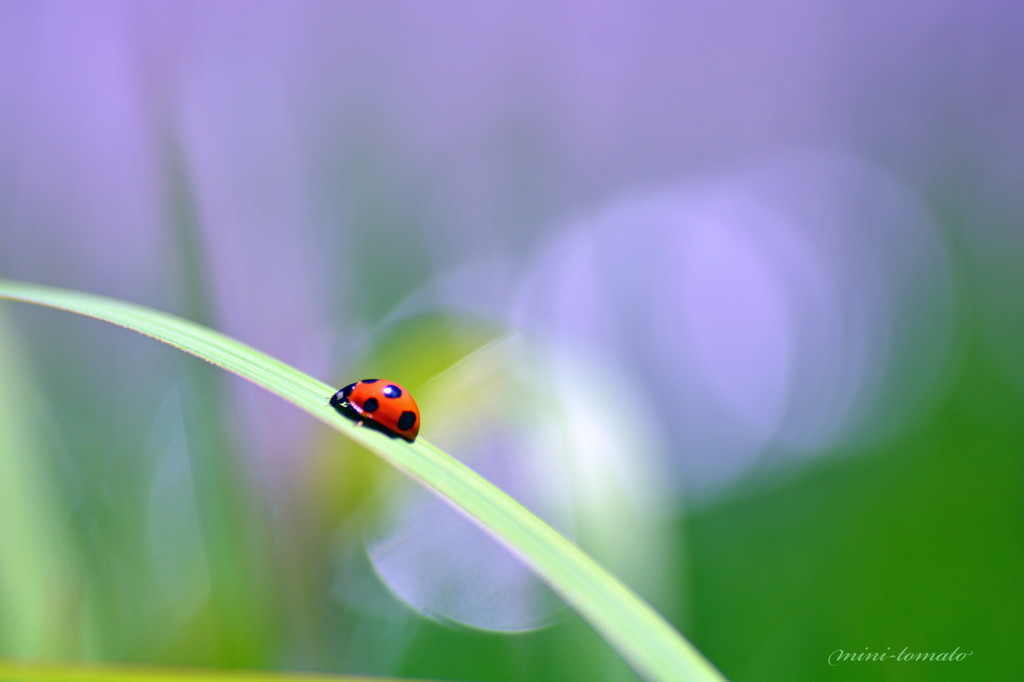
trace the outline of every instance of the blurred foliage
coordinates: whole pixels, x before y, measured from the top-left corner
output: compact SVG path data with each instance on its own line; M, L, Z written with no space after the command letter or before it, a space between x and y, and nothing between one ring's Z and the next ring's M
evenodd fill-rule
M85 634L89 627L88 619L79 617L85 614L75 568L77 556L64 527L62 505L46 453L47 447L39 423L45 419L40 407L41 402L25 363L24 350L4 311L0 310L0 414L0 581L0 650L9 656L42 657L81 652L76 635L68 630L68 620L73 618L80 633Z
M633 679L634 674L614 656L580 618L567 612L546 628L515 634L492 633L433 622L394 602L366 564L360 542L374 528L373 494L385 473L347 443L325 442L297 493L303 505L265 528L273 503L233 464L231 439L214 368L189 362L178 399L185 408L154 420L176 424L192 478L174 507L151 507L162 464L152 447L140 447L135 465L109 478L102 439L95 452L77 447L74 468L101 482L96 490L64 494L45 453L56 446L35 424L46 415L19 349L17 334L4 324L1 362L6 402L2 411L4 511L1 596L4 600L2 642L4 656L94 657L103 659L294 667L471 680ZM750 472L747 482L676 519L678 534L689 538L685 556L672 559L691 566L678 590L692 599L687 612L667 614L730 676L742 680L865 678L868 662L827 668L828 654L837 649L939 651L957 648L975 653L967 662L876 669L900 679L997 679L1011 672L1023 594L1018 569L1024 560L1020 516L1024 400L969 334L971 318L965 317L959 369L939 410L912 431L866 452L840 452L809 465ZM390 368L408 384L421 389L429 378L503 333L497 326L445 317L422 317L384 333L358 376ZM194 577L162 591L152 543L175 542L191 564L172 564ZM197 538L158 537L160 513L182 514L181 505L194 506ZM168 620L168 604L202 595L190 617ZM338 594L338 579L355 585L363 602ZM175 440L158 434L145 439L173 448ZM184 552L190 542L203 550Z
M134 665L67 664L10 662L0 660L0 679L22 682L245 682L390 682L397 682L397 678L332 675L293 674L246 670Z
M651 679L669 680L677 673L691 679L722 679L715 669L657 613L586 554L498 488L426 440L411 443L385 438L339 417L326 402L330 387L290 366L221 333L173 315L113 299L68 290L2 280L0 296L88 316L130 329L178 348L247 379L337 429L448 500L524 560L640 672ZM231 666L245 665L245 657L269 652L250 636L254 631L258 638L275 619L260 612L261 591L248 592L250 576L262 577L270 568L248 549L260 525L258 516L236 512L247 498L244 475L223 476L220 467L208 470L206 464L193 462L192 469L207 473L195 485L199 518L209 540L206 544L208 598L199 606L200 624L196 631L211 635L187 655L209 655ZM154 640L115 628L115 648L135 639L143 655ZM221 440L216 453L206 455L214 465L224 465L231 449ZM226 585L222 581L223 565L237 582ZM208 423L201 444L220 428ZM412 567L414 579L421 580L423 567ZM137 585L153 576L130 575ZM201 619L204 613L212 613L212 626ZM138 609L129 614L129 620L140 616ZM448 589L466 589L454 583ZM202 451L193 442L188 447Z
M744 489L684 521L695 557L693 594L698 606L691 631L697 644L736 680L861 679L935 680L1018 679L1024 670L1015 653L1021 634L1020 608L1024 605L1021 482L1024 478L1024 399L1002 381L982 354L972 352L943 408L916 432L870 452L847 453L784 478L755 479ZM848 662L829 669L825 662L831 651L887 651L974 651L966 661L951 663Z

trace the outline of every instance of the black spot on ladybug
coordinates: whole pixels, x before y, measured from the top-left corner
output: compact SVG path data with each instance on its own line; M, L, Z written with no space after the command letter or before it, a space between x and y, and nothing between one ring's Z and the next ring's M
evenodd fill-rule
M401 415L397 423L398 428L403 431L411 429L414 425L416 421L416 414L411 411L404 411Z
M365 379L358 383L369 384L376 383L379 379Z
M375 398L369 398L363 403L362 408L364 412L371 413L377 410L379 406L379 401Z
M394 399L398 398L402 396L402 390L398 387L394 385L387 385L382 392L386 397Z

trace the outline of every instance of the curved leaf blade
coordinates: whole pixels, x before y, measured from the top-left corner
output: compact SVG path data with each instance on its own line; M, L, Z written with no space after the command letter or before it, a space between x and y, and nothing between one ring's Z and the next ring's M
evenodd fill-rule
M119 325L176 347L262 386L361 444L436 493L505 544L583 616L647 679L668 681L724 679L709 661L655 610L573 544L493 484L421 437L413 445L358 427L337 413L327 402L334 388L233 338L179 317L135 304L75 291L0 279L0 298L60 309Z

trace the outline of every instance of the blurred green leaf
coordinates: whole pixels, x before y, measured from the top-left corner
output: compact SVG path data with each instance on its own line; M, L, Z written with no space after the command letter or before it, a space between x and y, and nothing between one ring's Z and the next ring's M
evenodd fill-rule
M0 680L84 682L277 682L382 682L397 681L402 678L392 678L306 673L284 673L238 670L227 670L112 665L56 663L30 664L0 660Z
M888 679L911 680L1024 680L1024 663L1019 655L1024 602L1021 483L1024 446L1024 397L992 371L985 356L966 353L955 391L925 427L862 453L836 453L795 471L757 477L686 519L692 550L702 558L693 565L693 591L701 642L732 676L751 682L782 682L823 679L838 680ZM891 661L829 667L825 659L834 650L899 652L905 647L912 652L976 651L966 661L928 664Z
M56 491L47 487L48 474L37 434L42 430L33 421L39 418L38 398L18 342L4 317L0 316L0 423L0 582L0 649L9 654L39 657L64 653L62 646L74 640L64 635L64 622L70 613L83 618L75 603L76 588L73 578L77 563L69 550L60 524Z
M615 647L640 673L652 680L722 680L716 669L658 613L574 545L494 485L421 437L414 445L357 426L337 413L327 401L335 389L284 363L220 333L178 317L133 304L84 293L0 279L0 297L65 310L116 324L169 344L246 378L287 400L367 448L446 499L512 549Z

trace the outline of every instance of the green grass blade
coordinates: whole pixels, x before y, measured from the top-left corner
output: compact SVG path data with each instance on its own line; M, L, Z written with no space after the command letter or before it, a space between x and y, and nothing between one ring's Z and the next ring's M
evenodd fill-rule
M642 675L651 680L722 680L721 674L658 613L573 544L495 486L421 437L414 445L357 427L329 406L328 399L335 389L280 361L220 333L178 317L141 306L94 295L24 283L0 280L0 297L73 312L119 325L169 344L248 379L287 400L367 448L446 499L519 555L529 566L602 634Z
M229 669L209 669L79 663L28 663L0 660L0 680L16 680L20 682L251 682L400 682L401 678L392 678L306 673L291 673ZM417 678L417 682L428 682Z
M70 550L60 522L63 511L57 491L49 486L44 445L36 440L43 424L36 423L41 417L40 402L21 346L4 311L0 311L0 470L0 631L0 650L12 655L31 657L55 655L61 648L56 644L69 616L77 618L83 629L89 629L85 615L76 606L76 573L81 570L74 552Z

